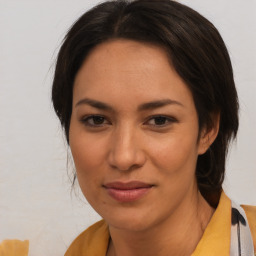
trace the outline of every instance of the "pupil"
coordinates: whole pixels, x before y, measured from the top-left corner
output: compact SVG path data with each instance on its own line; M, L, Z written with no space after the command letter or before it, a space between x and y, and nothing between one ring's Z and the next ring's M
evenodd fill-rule
M165 124L166 120L166 118L164 117L156 117L155 120L155 124L157 125L161 125Z
M102 124L104 122L104 118L99 116L94 116L96 117L93 117L94 124Z

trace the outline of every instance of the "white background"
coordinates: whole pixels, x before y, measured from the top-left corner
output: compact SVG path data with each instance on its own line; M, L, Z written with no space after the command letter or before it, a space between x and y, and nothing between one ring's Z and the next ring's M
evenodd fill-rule
M86 10L99 1L85 0L43 0L0 0L0 241L7 238L29 239L31 244L30 255L58 256L63 255L67 247L76 235L99 218L85 201L77 189L78 195L71 191L71 184L68 178L66 163L67 149L62 131L51 105L51 85L54 61L63 37L69 26ZM180 2L187 4L200 12L216 25L222 35L231 55L241 107L240 114L241 120L238 138L231 151L227 167L227 174L224 187L226 192L239 203L252 204L256 205L256 58L256 0L216 0L212 1L200 0L185 0Z

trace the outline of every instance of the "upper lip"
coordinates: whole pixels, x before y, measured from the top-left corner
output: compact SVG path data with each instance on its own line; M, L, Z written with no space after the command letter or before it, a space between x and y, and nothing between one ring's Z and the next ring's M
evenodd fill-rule
M143 188L149 188L153 186L154 185L138 181L123 182L117 181L118 182L113 182L107 183L103 185L105 188L114 189L125 190L129 190Z

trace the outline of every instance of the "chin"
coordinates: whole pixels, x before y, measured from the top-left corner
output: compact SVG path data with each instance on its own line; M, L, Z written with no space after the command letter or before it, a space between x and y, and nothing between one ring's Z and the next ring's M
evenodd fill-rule
M131 218L131 219L123 221L120 221L116 220L112 222L108 222L107 220L108 225L116 229L128 231L133 232L141 232L146 230L150 228L151 227L150 223L148 223L143 220L137 220L133 218Z
M139 209L132 209L134 210L129 209L125 209L122 211L117 211L114 213L112 212L111 216L108 216L104 214L103 218L107 223L110 226L117 229L120 229L128 231L134 231L138 232L148 230L146 229L150 228L155 225L156 221L153 217L152 214L141 211L140 213Z

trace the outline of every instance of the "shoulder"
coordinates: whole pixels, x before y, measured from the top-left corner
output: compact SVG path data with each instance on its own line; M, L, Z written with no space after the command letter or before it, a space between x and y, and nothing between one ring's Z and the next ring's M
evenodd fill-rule
M29 242L28 240L22 241L18 240L14 239L16 240L5 240L1 243L0 244L0 255L10 256L13 255L26 256L28 255L29 247Z
M72 243L65 254L65 256L74 256L83 255L96 255L98 256L105 255L108 246L109 236L108 227L104 220L102 220L94 224L80 234Z
M246 214L246 216L248 220L252 236L254 244L255 250L256 252L256 206L242 205L241 206L244 210Z

